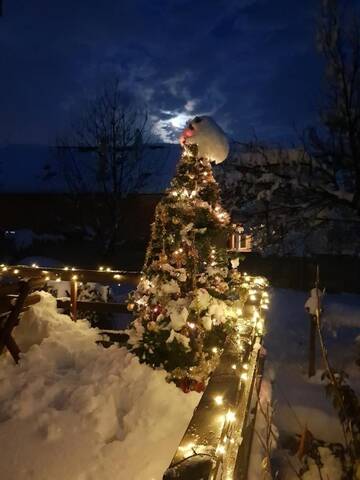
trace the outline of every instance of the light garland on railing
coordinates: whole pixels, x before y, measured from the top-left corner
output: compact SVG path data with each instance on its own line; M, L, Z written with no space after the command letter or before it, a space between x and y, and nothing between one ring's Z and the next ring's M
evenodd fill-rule
M50 281L50 280L58 282L62 281L59 275L58 270L62 270L66 272L74 272L83 270L76 267L65 266L65 267L54 269L56 271L50 272L47 270L41 270L41 273L45 276L44 281ZM41 269L35 262L30 266L24 266L14 267L8 266L4 264L0 264L0 271L8 274L21 275L22 273L32 269ZM114 269L110 267L102 267L102 266L98 268L98 272L107 274L109 273L113 273L113 279L118 281L123 278L123 274L119 273ZM68 280L77 281L78 279L78 275L74 274L71 278L64 281L70 281ZM51 275L56 276L52 279ZM120 283L117 285L120 286Z
M229 365L229 372L238 379L238 388L245 392L250 388L254 372L254 355L260 347L258 339L264 332L264 318L263 311L269 308L269 295L265 288L269 285L265 278L259 277L254 277L244 274L243 279L249 290L249 301L244 309L236 308L239 319L234 340L238 361ZM237 421L243 421L245 415L244 410L238 411L241 405L229 405L223 392L218 392L212 398L212 405L214 409L214 420L219 430L219 439L217 445L204 445L198 441L200 435L193 431L191 435L193 440L179 446L180 457L184 459L199 455L207 455L215 460L215 466L211 478L218 478L218 472L222 471L221 480L235 480L234 473L235 469L236 455L228 457L229 449L238 448L241 442L238 436L242 434L243 424L238 425ZM213 346L212 353L218 353L218 348ZM247 328L252 329L246 334L245 332ZM219 414L219 409L224 412Z

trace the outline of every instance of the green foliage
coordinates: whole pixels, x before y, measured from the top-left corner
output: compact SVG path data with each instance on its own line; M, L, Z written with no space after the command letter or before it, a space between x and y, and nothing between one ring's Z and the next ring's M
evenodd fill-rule
M143 270L143 277L136 291L129 296L129 308L133 310L135 318L129 331L129 348L138 355L140 360L154 367L161 367L169 371L169 378L181 382L186 379L203 384L218 358L218 352L223 345L227 334L234 322L233 318L226 318L230 299L240 299L236 276L237 272L228 269L228 259L226 246L229 229L229 216L221 206L219 188L213 176L210 161L198 157L196 144L185 148L172 183L165 196L157 206L150 240Z

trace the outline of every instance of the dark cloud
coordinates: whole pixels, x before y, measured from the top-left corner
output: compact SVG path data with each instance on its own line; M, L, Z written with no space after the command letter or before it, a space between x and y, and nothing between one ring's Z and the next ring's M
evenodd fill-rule
M20 0L13 2L5 1L4 16L0 21L0 89L1 95L0 128L11 135L12 142L52 143L57 133L66 127L86 96L92 95L104 80L115 73L121 78L124 90L130 91L146 104L156 124L155 132L163 138L176 138L181 124L194 114L211 113L237 138L246 139L255 131L269 139L290 137L294 123L300 127L314 121L321 82L321 65L314 49L314 27L317 1L311 0L226 0L170 0L106 0L102 2L86 0L51 2L47 0Z

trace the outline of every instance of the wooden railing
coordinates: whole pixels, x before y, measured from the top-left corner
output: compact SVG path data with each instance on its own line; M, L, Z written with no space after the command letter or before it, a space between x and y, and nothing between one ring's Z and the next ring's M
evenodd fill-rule
M39 278L32 278L25 280L21 280L9 285L0 285L0 355L6 347L9 351L15 362L18 363L21 351L13 337L13 329L19 324L19 315L28 309L32 305L36 304L40 299L40 295L33 292L44 287L45 283L43 279Z
M26 266L20 265L12 266L0 265L0 278L10 283L0 284L0 316L8 315L7 319L0 320L0 353L6 345L16 362L19 360L20 349L16 344L12 336L12 330L17 325L19 315L30 305L40 300L40 295L25 296L21 294L23 286L30 286L29 292L37 288L44 288L49 281L68 281L70 285L70 298L57 298L57 306L70 314L75 322L79 311L86 312L130 314L125 303L90 301L78 301L78 285L82 282L92 282L105 285L110 284L124 284L137 285L140 277L140 272L127 272L109 269L89 270L65 267L61 268L43 268L35 266ZM104 330L106 340L100 342L107 346L114 342L123 344L127 339L127 335L122 332Z
M138 284L140 276L140 272L133 272L119 270L105 269L92 270L90 269L80 269L73 267L55 268L18 265L12 266L0 265L0 274L19 278L26 278L41 277L48 281L66 281L89 282L94 282L107 285L111 283L130 284L135 286Z
M260 355L262 339L262 328L258 329L254 326L241 329L239 334L227 340L217 368L213 373L168 469L163 476L163 480L196 480L200 479L207 480L246 480L255 421L255 415L262 376L263 356ZM246 313L251 314L254 309L261 310L260 301L251 301L245 306Z
M58 307L69 311L73 320L76 321L79 311L121 313L126 313L127 309L125 304L110 302L94 302L78 301L78 287L80 283L92 282L105 285L114 284L128 284L134 286L138 284L140 277L140 272L133 272L118 270L113 270L109 268L102 268L95 270L80 269L73 267L55 268L19 265L13 266L0 265L0 275L12 278L16 278L18 280L32 278L42 278L45 282L52 281L70 281L70 299L58 299Z

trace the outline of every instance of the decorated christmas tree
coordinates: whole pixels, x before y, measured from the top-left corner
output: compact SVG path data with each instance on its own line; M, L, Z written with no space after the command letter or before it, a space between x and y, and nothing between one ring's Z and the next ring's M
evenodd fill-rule
M182 155L178 164L176 173L166 194L157 206L141 280L136 291L131 294L128 307L134 314L135 318L128 332L129 336L128 347L139 356L140 361L162 368L169 372L169 379L174 381L185 390L202 390L206 379L215 366L228 332L232 329L241 301L236 282L237 271L229 269L226 246L229 229L229 214L221 207L219 187L212 173L211 160L217 161L227 153L223 139L216 125L209 119L196 117L189 125L182 138ZM204 129L207 135L200 136Z

